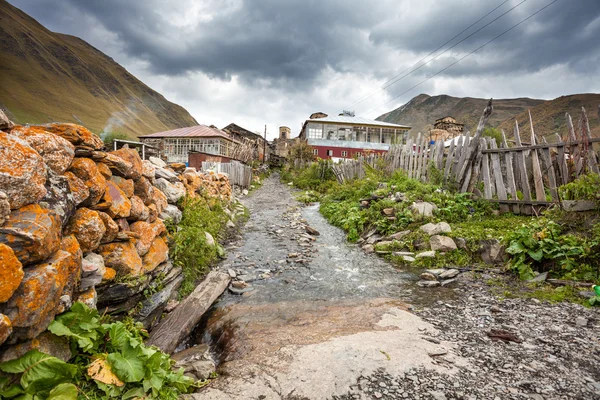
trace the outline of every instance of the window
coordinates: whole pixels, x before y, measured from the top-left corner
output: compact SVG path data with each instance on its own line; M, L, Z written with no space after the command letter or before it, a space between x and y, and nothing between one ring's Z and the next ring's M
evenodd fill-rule
M308 132L308 138L319 139L323 138L322 137L322 130L321 128L313 127L309 127Z
M348 154L347 151L342 151L341 154L342 157L347 157Z
M357 152L354 154L358 157L362 156L362 153L361 152Z
M313 149L313 155L318 155L318 149Z
M327 150L327 156L333 156L333 150Z

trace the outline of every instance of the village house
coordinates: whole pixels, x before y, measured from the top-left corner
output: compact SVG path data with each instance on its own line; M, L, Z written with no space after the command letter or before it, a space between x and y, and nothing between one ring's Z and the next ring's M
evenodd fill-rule
M314 156L323 159L351 158L370 153L384 153L388 151L391 144L398 143L404 143L410 126L395 124L358 117L348 111L336 116L329 116L323 113L312 114L310 118L304 122L299 138L307 141L312 147Z
M248 130L234 123L231 123L222 129L222 130L230 134L232 139L240 143L247 143L252 149L251 161L255 160L262 161L266 161L268 158L269 149L268 144L265 138L259 134ZM265 151L266 150L267 156L265 159Z
M291 129L286 126L281 126L279 129L279 137L273 140L273 146L275 154L279 157L288 158L289 150L294 144L298 139L296 138L291 139Z
M462 134L464 130L464 124L457 123L456 119L451 116L447 116L442 118L435 120L433 129L430 130L430 141L442 140L446 140L451 139L458 136Z

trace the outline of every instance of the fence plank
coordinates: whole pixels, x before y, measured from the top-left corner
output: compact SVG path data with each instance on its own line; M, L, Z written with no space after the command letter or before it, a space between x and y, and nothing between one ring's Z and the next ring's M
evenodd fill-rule
M489 155L486 153L482 153L482 177L484 185L484 199L492 199L492 190L491 186L492 184L490 175L489 162ZM484 150L488 147L486 138L481 138L481 149Z
M591 139L591 133L590 129L589 122L586 111L584 107L582 107L582 125L581 123L582 131L582 140L588 142L584 145L585 151L585 155L587 160L588 166L590 172L598 174L599 172L598 165L598 161L595 153L593 149L593 145L590 144Z
M414 149L417 145L418 147L418 142L420 138L420 133L419 133L415 142L411 144L411 146L409 150L409 163L408 174L409 178L413 178L413 172L414 168L413 168L415 156L415 152Z
M516 154L516 164L517 174L519 178L523 200L528 201L532 201L531 195L531 191L529 183L526 165L523 151L518 151ZM518 122L515 119L515 126L514 131L515 143L518 148L522 145L519 132ZM531 206L525 205L520 209L526 214L531 214L532 210Z
M444 145L444 141L439 139L436 145L438 149L438 152L436 158L436 165L437 169L441 171L443 167L443 163L444 151L445 150Z
M569 146L569 150L570 158L573 164L573 170L575 177L579 177L579 171L578 166L581 165L580 160L580 156L579 145L575 144ZM568 130L568 137L569 137L568 141L573 142L577 141L575 130L573 124L572 119L569 113L566 113L567 126Z
M557 162L559 169L560 176L562 184L567 184L569 181L569 172L568 167L566 161L565 144L559 134L555 134L558 138L557 145Z
M462 150L464 145L465 137L466 136L461 136L457 142L456 146L451 173L451 178L456 181L456 176L458 172L460 159L463 153Z
M503 179L501 164L499 154L493 152L490 156L492 161L492 170L494 173L495 183L498 199L502 200L506 200L508 199L505 185ZM497 146L496 140L492 138L490 141L491 148L496 150ZM508 205L502 204L499 209L503 212L508 212L509 210Z
M536 149L532 149L530 154L532 163L532 169L537 202L538 201L544 201L546 197L543 182L543 177L541 171L538 154ZM529 115L531 135L531 144L534 145L536 144L536 139L532 119L531 112L529 111Z
M557 183L555 171L553 165L549 147L540 151L540 155L542 159L542 163L544 166L544 170L548 179L549 185L549 189L552 199L553 200L557 201L559 200L557 188ZM546 144L546 139L542 136L542 142Z
M508 188L511 195L511 199L517 200L517 192L514 173L513 166L513 155L510 151L504 154L504 158L506 166L506 171ZM506 148L508 147L504 130L502 130L502 140L501 147ZM515 214L519 214L519 205L515 204L512 209Z
M479 168L477 168L477 165L472 165L475 158L478 157L480 142L476 140L471 144L469 144L466 164L463 166L459 175L464 188L466 186L468 192L472 192L478 179ZM480 119L474 139L480 139L485 126L493 110L492 99L490 99ZM472 171L471 175L468 175L464 172L471 168L472 166Z
M448 182L448 178L451 171L451 168L453 164L453 160L455 149L455 141L453 140L450 145L448 153L446 160L446 163L444 173L444 182L446 183Z

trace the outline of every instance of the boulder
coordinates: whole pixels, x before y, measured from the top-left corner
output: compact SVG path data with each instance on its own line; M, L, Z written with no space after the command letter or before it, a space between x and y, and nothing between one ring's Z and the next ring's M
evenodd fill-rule
M105 228L105 232L101 240L101 244L108 243L114 241L119 231L119 227L115 221L107 214L101 211L97 211L99 217L101 218Z
M442 279L450 279L455 277L461 272L457 269L448 269L439 274L439 278Z
M148 160L143 160L142 163L142 176L143 176L149 179L154 179L155 175L155 168L156 168L154 164Z
M149 218L150 212L148 208L141 199L137 196L133 195L130 199L131 204L131 208L130 215L128 218L129 221L133 221L146 220Z
M142 273L142 261L133 243L129 241L127 242L116 242L100 245L97 252L103 257L105 266L114 269L119 277L127 275L137 276Z
M388 236L387 239L390 240L394 240L399 241L403 239L406 236L412 232L408 230L404 231L400 231Z
M370 254L375 252L375 249L373 244L367 244L361 248L366 252L364 253Z
M83 303L92 309L97 309L97 293L95 287L91 287L86 290L77 293L75 297L75 301Z
M167 167L167 163L161 159L159 158L150 156L148 159L148 161L157 167L163 168Z
M120 158L126 162L130 167L125 170L117 169L121 176L135 180L139 179L142 175L142 161L137 150L129 148L127 145L120 149L110 152L109 155L114 155Z
M41 155L44 161L49 168L59 175L63 174L69 167L75 155L75 147L69 142L63 138L46 131L38 127L18 126L12 129L10 133L22 139L26 142L36 151Z
M9 130L13 128L15 126L13 122L6 116L5 112L1 109L0 110L0 130Z
M70 189L69 180L65 177L50 170L48 173L48 178L45 185L46 189L46 194L39 202L40 206L46 209L53 210L61 219L61 224L64 228L75 212L76 204L72 193Z
M413 202L413 203L410 207L411 211L415 214L422 217L432 217L435 210L437 210L437 206L434 204L427 202L419 201L417 202Z
M83 205L90 206L97 204L102 198L106 189L106 179L99 171L94 161L88 158L75 158L71 165L70 171L76 176L82 180L89 191L89 195L87 199L82 202Z
M403 255L405 256L402 256L403 261L408 262L414 262L415 260L415 258L411 256L407 255Z
M210 350L206 344L201 344L171 355L175 363L175 368L183 368L185 375L190 377L195 380L207 380L216 371L215 366L210 353Z
M12 332L12 325L10 320L6 315L2 314L0 314L0 345L2 345L10 335Z
M417 285L423 287L437 287L441 285L442 284L438 281L434 281L422 280L418 282L417 281Z
M462 249L467 250L467 242L465 238L459 237L454 239L456 244L459 249Z
M430 245L432 250L436 251L445 252L454 250L458 249L455 243L450 237L437 235L430 236Z
M431 281L435 281L437 280L436 276L432 274L427 272L424 272L420 274L420 278L423 280Z
M84 291L101 283L106 272L106 270L103 257L101 255L94 253L89 253L84 257L82 261L82 265L81 280L79 288L80 291Z
M415 259L424 258L433 258L436 256L436 252L433 250L431 251L427 251L419 253L415 255Z
M132 197L134 194L134 182L132 179L128 179L118 176L112 176L109 178L109 182L110 181L117 185L126 196L128 198Z
M153 197L152 201L153 203L156 207L157 214L160 214L167 207L168 203L166 195L161 191L157 189L153 191Z
M430 236L434 235L438 235L442 233L449 233L451 232L451 228L449 224L445 222L440 222L436 224L430 223L423 225L419 228L419 229L424 232Z
M46 168L43 158L32 148L24 141L16 137L0 131L0 191L2 191L8 196L8 200L11 209L18 209L26 205L37 202L45 196L46 192L45 184L47 175Z
M81 208L76 211L65 231L68 234L73 234L80 244L82 251L87 253L96 249L100 244L102 239L106 232L106 227L103 220L97 211L92 210L85 208Z
M134 194L140 198L141 198L145 205L148 206L153 202L155 188L154 188L149 180L145 177L141 177L140 179L134 182Z
M30 204L12 212L10 217L0 229L0 243L4 243L13 249L15 255L23 265L27 265L44 260L52 255L60 247L61 227L61 218L53 211L44 209L37 204Z
M173 183L177 182L181 182L180 181L178 177L175 173L168 169L164 168L156 167L155 170L155 178L158 179L164 179L168 181Z
M144 256L149 250L153 242L157 235L157 231L156 227L151 223L144 221L138 221L130 225L130 230L138 234L140 238L135 240L135 246L137 251L140 256Z
M104 146L103 141L97 136L84 127L79 125L68 123L52 123L41 126L44 130L57 135L65 139L78 148L93 150L102 150Z
M181 198L185 196L186 192L185 187L182 182L172 183L163 178L160 178L156 180L155 186L161 191L165 194L168 203L172 204L176 204Z
M34 349L57 358L63 361L67 362L72 356L70 348L70 342L68 337L60 337L48 332L44 332L34 339L23 342L16 345L6 347L0 354L0 362L6 362L19 358L28 352Z
M71 194L72 194L74 203L76 206L80 204L88 198L90 193L88 188L82 180L75 175L70 171L64 172L64 176L67 180Z
M142 261L143 263L143 267L145 272L149 272L153 271L156 267L166 261L167 261L169 249L163 238L157 236L152 243L148 251L144 256Z
M212 247L216 246L216 242L214 238L209 232L205 232L205 234L206 244L211 247Z
M482 240L480 243L480 249L479 253L483 261L488 264L503 264L507 255L505 251L505 247L499 240L495 239L490 239L488 240Z
M0 244L0 303L8 301L19 286L23 278L24 274L21 262L17 258L11 248L4 244Z
M9 344L28 339L33 339L46 329L55 316L60 310L61 296L66 295L72 295L72 290L78 281L81 270L82 254L75 239L69 236L61 245L61 250L57 251L45 262L25 268L25 274L21 284L9 301L5 304L4 311L12 323L13 333L8 340Z
M113 174L109 167L105 163L99 162L97 163L97 167L100 173L107 179L111 178Z
M107 214L114 219L121 218L126 218L130 216L131 206L131 202L126 195L115 183L111 181L106 181L106 190L103 197L103 201L110 203L110 207L106 211Z
M121 232L125 232L130 231L130 226L127 220L128 219L122 218L118 219L115 219L116 224L118 225L120 233Z
M160 218L164 220L169 220L173 222L171 223L178 224L181 222L182 218L182 213L177 206L169 204L165 208L160 215Z
M8 196L2 191L0 191L0 226L3 225L10 215L11 211L10 204L8 200Z
M159 215L158 210L156 204L150 204L148 207L149 212L149 216L147 220L149 222L153 222L157 220Z

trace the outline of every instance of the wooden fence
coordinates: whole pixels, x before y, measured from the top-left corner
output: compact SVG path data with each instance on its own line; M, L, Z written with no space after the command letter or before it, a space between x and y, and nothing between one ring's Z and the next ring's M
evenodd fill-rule
M239 186L243 188L247 188L251 185L252 179L252 168L238 161L232 161L228 163L212 162L204 161L202 164L202 171L214 171L218 173L224 173L228 175L231 184Z
M339 182L363 177L365 165L390 173L399 169L405 171L409 177L425 181L432 181L434 172L436 179L463 192L473 192L490 201L500 203L500 211L529 214L535 212L537 208L560 202L558 187L569 182L587 172L599 173L598 156L593 149L593 143L600 142L599 138L592 138L586 111L582 108L577 131L570 116L566 114L568 133L566 142L556 134L553 143L547 143L545 137L540 141L535 134L531 114L529 115L531 131L530 143L526 145L522 143L517 121L514 130L515 147L509 147L504 131L499 147L493 138L481 136L493 108L491 99L479 122L475 135L471 137L469 132L446 143L440 140L430 145L426 137L419 134L415 140L411 139L405 145L393 145L387 153L381 156L371 155L354 160L349 160L333 165L334 172Z

